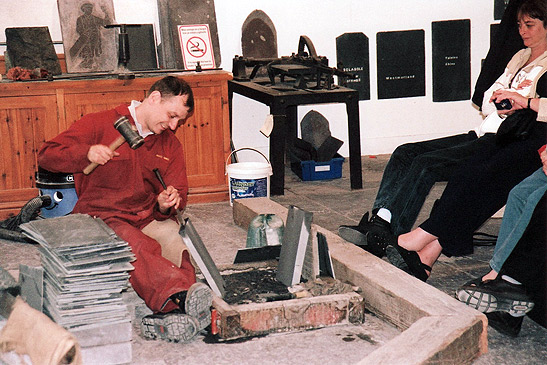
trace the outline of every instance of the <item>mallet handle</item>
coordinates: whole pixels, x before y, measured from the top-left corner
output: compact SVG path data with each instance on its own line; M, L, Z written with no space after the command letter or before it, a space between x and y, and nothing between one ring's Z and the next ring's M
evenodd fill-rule
M125 136L120 136L114 141L110 144L109 148L113 151L114 151L119 147L126 141L124 137ZM90 163L83 171L84 174L87 175L91 173L95 168L99 166L99 164L95 163Z

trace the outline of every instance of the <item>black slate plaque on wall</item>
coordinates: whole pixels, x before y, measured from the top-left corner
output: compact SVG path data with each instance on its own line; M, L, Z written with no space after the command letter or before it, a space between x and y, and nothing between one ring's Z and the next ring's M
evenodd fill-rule
M410 30L406 31L384 32L377 33L377 61L378 99L398 98L421 96L425 96L425 57L424 30Z
M437 102L463 100L468 100L471 96L470 42L470 19L456 20L432 22L432 43L433 91L433 101Z
M359 91L359 100L370 100L370 82L369 59L369 39L364 33L345 33L336 38L337 67L348 73L355 75L353 79L347 78L344 85L355 90Z
M494 0L494 19L497 20L501 20L503 16L503 14L510 0Z

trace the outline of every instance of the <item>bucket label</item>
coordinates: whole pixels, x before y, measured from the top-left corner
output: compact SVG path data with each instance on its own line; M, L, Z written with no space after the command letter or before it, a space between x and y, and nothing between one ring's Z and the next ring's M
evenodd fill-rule
M230 192L231 200L236 199L242 198L261 197L267 197L267 177L256 179L242 179L230 177Z

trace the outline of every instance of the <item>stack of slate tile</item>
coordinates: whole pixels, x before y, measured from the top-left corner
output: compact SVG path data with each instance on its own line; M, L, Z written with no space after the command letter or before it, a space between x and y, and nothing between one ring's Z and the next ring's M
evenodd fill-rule
M133 269L131 263L135 258L127 242L121 239L100 219L83 214L72 214L66 216L33 221L20 225L25 235L39 243L42 265L44 269L44 312L60 325L72 332L78 339L85 359L97 361L96 356L101 356L101 363L117 363L126 362L127 356L131 357L131 317L129 311L122 298L122 291L129 287L129 271ZM104 358L110 351L117 359Z

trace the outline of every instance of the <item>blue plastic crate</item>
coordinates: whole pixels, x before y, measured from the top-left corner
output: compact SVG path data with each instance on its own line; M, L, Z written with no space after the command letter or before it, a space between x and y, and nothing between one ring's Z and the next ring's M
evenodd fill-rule
M296 161L291 164L291 169L304 181L324 180L342 178L342 165L345 159L337 153L332 160L325 162L317 162L312 160L306 161Z

